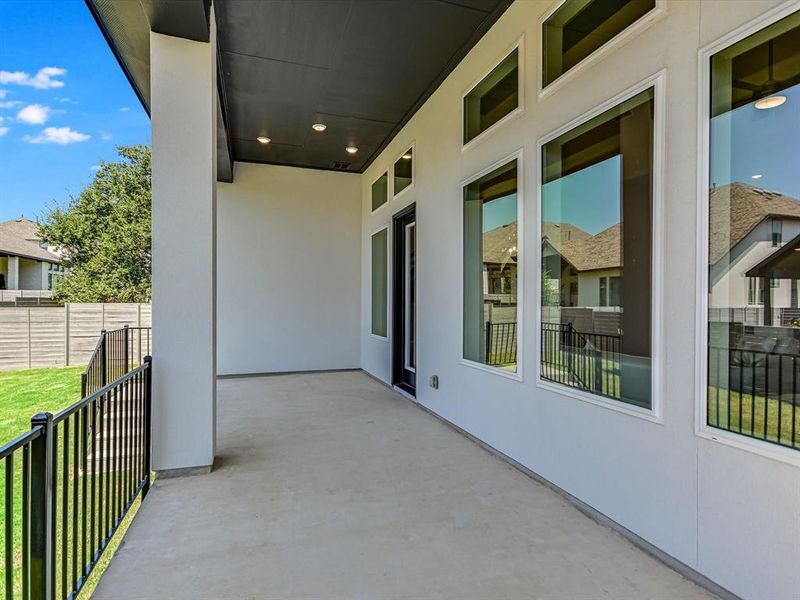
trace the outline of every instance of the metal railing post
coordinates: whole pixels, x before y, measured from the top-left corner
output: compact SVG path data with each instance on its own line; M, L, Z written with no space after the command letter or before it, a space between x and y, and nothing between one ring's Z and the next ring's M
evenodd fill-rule
M143 359L146 366L145 375L145 389L144 408L145 412L144 417L145 421L144 444L144 457L145 479L142 490L142 499L143 501L149 491L151 474L151 438L152 416L152 357L148 355Z
M599 349L595 348L594 352L595 368L595 383L594 388L596 392L602 394L602 371L603 373L602 364L602 353Z
M52 454L53 442L52 427L53 417L52 413L40 413L31 418L31 428L43 427L43 434L31 442L30 523L30 599L35 600L52 600L54 579L52 558L53 522L53 499L54 495Z
M106 331L104 328L101 332L101 351L102 355L101 366L101 387L105 387L107 383L107 342Z
M86 398L88 390L87 375L86 371L81 374L81 399Z
M124 332L124 344L123 359L124 363L123 374L129 372L129 327L126 323L123 328Z

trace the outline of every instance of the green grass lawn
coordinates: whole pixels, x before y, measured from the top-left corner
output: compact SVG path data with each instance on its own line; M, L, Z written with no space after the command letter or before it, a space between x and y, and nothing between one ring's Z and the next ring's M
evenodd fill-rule
M0 372L0 445L4 444L30 429L30 417L39 412L50 412L54 414L80 400L80 381L81 367L69 368L50 368ZM20 452L15 454L14 475L13 548L14 560L14 597L21 596L21 463ZM117 548L138 506L139 499L126 516L78 597L88 599ZM0 508L3 517L0 521L0 557L5 557L5 523L7 517L3 500L5 496L5 463L2 467L3 474L0 480ZM63 498L62 482L59 476L56 505L57 509L57 561L60 565L62 532L59 509ZM69 468L69 482L70 488L87 476L71 464ZM0 564L0 597L6 597L6 573L5 564ZM61 576L57 574L57 597L66 597L62 589ZM57 441L60 450L63 446L63 432L59 431ZM71 561L71 551L68 551L68 561Z

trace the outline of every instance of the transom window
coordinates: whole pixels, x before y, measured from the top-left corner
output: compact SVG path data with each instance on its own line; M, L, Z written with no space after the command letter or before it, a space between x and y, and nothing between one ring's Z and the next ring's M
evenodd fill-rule
M710 56L710 93L708 215L708 357L706 423L710 426L787 447L800 449L800 312L797 307L797 282L800 277L800 173L797 166L800 155L800 11Z
M519 107L519 51L516 47L511 53L471 90L463 99L464 123L463 142L466 144Z
M656 0L566 0L543 24L543 78L542 87L545 87L579 63L656 7Z
M384 172L372 185L371 192L371 203L372 211L375 211L388 201L388 172Z
M647 408L651 408L651 322L651 282L654 121L654 88L650 88L544 144L542 149L541 262L541 378L579 391Z
M396 196L413 184L413 148L408 148L395 163L393 168L394 178L394 195Z

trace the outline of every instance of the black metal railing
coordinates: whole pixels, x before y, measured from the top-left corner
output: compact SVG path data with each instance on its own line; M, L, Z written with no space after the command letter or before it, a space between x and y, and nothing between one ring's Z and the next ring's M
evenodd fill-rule
M622 336L580 332L575 329L571 323L543 323L541 329L541 378L615 399L620 399L620 374L622 350Z
M738 349L710 346L708 356L707 422L710 426L787 447L800 449L800 413L798 409L800 386L800 355L743 349Z
M5 470L2 489L4 500L2 535L4 597L30 599L75 598L86 582L133 503L148 492L151 472L150 447L152 388L150 356L142 364L57 414L39 413L31 419L31 430L0 448L0 458Z
M486 321L485 326L485 344L486 360L488 365L497 366L508 365L516 363L517 357L517 322L510 322L494 323L490 321Z
M89 395L105 386L108 382L116 380L136 366L142 364L144 357L152 354L152 329L148 327L130 327L126 325L122 328L109 331L103 330L82 377L82 397Z

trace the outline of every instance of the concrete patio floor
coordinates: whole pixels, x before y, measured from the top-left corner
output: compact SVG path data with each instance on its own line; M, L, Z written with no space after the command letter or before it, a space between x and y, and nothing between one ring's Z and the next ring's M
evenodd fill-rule
M674 599L711 598L709 594L636 547L615 532L589 519L556 493L518 471L392 391L359 372L340 372L220 380L218 399L218 466L211 474L156 482L95 593L99 599L204 598L555 598Z

